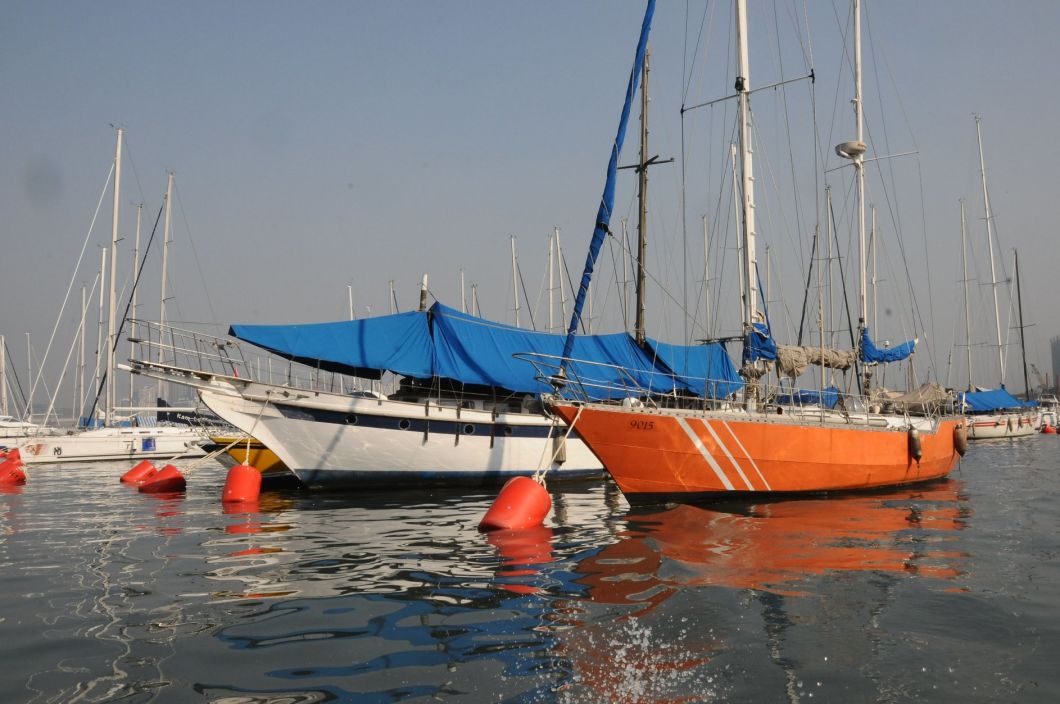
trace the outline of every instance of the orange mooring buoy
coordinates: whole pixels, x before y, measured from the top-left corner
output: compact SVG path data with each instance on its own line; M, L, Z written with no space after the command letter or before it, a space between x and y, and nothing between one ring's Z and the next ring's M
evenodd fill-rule
M26 476L22 468L24 463L21 460L19 450L16 448L9 451L6 456L0 464L0 484L7 485L15 485L24 484L26 480Z
M186 488L186 482L185 478L175 466L167 464L148 480L139 486L139 492L144 493L177 492L182 491Z
M141 484L149 480L157 474L158 470L149 460L142 460L123 475L120 479L121 483Z
M227 503L256 501L259 495L262 480L261 473L253 467L248 465L235 465L228 472L222 495L222 502Z
M543 485L528 477L515 477L507 482L502 488L493 504L479 524L479 529L484 531L499 530L520 530L540 526L551 508L551 498Z

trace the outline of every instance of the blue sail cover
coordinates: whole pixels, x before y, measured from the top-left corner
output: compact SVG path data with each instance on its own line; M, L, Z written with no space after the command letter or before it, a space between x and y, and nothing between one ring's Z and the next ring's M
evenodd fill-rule
M1003 388L973 392L965 392L958 394L958 400L972 412L990 412L1003 410L1024 408L1028 405L1012 396L1008 391Z
M514 358L514 354L529 353L553 357L543 361L548 364L558 363L564 349L566 335L535 332L475 317L437 303L431 309L435 350L435 375L467 383L500 387L519 392L542 393L552 391L551 387L536 378L541 372L523 359ZM577 336L570 356L589 364L569 363L567 367L584 386L584 391L590 398L603 399L616 395L616 387L669 394L675 387L674 375L668 370L655 365L625 332L607 335ZM679 379L675 385L684 388Z
M609 231L609 224L613 207L619 155L623 145L633 98L636 92L642 70L656 0L648 0L636 51L634 64L630 74L623 108L608 165L604 189L598 211L583 274L575 301L570 324L561 357L570 358L574 344L574 337L581 322L581 316L594 269L605 236Z
M288 359L313 367L335 372L370 378L379 378L384 370L421 379L433 376L434 350L429 330L427 313L409 312L372 318L326 323L283 325L231 325L228 334Z
M647 343L656 356L656 361L662 363L680 377L679 381L683 386L696 395L717 399L725 398L742 388L743 382L725 349L720 343L714 343L690 346L678 346L649 339Z
M777 356L777 346L771 335L765 323L753 323L753 330L746 336L743 353L744 363L753 362L758 360L775 361Z
M861 344L861 360L866 364L896 362L908 358L914 351L917 343L916 339L908 341L894 347L881 349L874 345L867 326L862 329Z

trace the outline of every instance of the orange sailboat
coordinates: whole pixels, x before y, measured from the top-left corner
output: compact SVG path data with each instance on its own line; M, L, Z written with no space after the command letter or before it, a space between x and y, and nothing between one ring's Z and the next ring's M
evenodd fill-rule
M769 495L869 489L907 484L946 477L966 448L967 434L961 417L941 415L942 403L916 416L906 410L884 413L861 398L845 398L834 409L821 402L811 407L774 403L758 386L770 363L779 359L764 311L758 304L758 276L755 258L755 226L745 0L737 0L736 21L741 186L743 363L744 390L726 399L695 398L679 393L662 400L649 394L625 394L620 403L592 402L569 398L582 381L570 375L568 362L570 342L579 325L581 307L608 220L614 188L610 168L594 236L578 296L563 359L543 374L552 380L556 393L546 400L549 408L570 426L594 452L630 502L667 500L694 501L720 496ZM860 314L857 349L846 354L859 363L867 390L871 365L901 359L913 352L916 340L882 351L873 344L867 327L863 131L860 107L860 25L855 1L855 100L857 139L838 145L836 152L853 163L857 177L860 278ZM540 370L551 362L534 360ZM638 314L638 339L643 322Z

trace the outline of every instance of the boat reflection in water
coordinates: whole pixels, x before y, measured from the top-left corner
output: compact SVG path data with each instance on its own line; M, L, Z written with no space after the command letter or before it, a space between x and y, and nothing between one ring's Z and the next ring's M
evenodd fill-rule
M950 582L961 575L966 554L946 549L949 533L963 529L968 511L960 503L960 481L947 480L915 489L852 496L712 506L679 505L658 511L640 510L630 512L620 541L579 563L580 582L588 588L594 600L612 603L642 603L648 608L675 590L691 586L713 586L791 594L812 593L811 578L831 572L872 571L913 574Z

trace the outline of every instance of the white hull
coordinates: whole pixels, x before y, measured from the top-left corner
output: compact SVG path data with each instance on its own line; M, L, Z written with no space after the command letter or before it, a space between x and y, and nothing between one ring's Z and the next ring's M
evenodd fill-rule
M547 465L550 478L602 476L603 466L578 438L563 439L566 429L562 423L534 413L502 413L454 407L323 393L302 393L272 401L279 388L249 383L240 395L201 389L202 402L220 417L269 446L303 483L312 487L399 487L410 481L416 484L497 484L515 476L528 475ZM558 461L551 461L562 444Z
M970 439L993 439L1023 437L1035 434L1039 427L1037 412L1005 413L977 415L967 417Z
M527 476L546 466L550 479L604 476L602 464L576 435L565 439L566 428L562 421L534 412L460 408L441 402L412 402L302 390L141 362L135 371L196 388L204 404L225 421L257 439L273 451L300 480L308 486L337 488L439 485L498 485L515 476Z
M23 460L26 464L69 463L97 460L117 460L126 459L134 462L147 459L199 456L205 454L199 445L208 438L196 427L116 427L74 431L67 434L47 435L19 438L16 444Z

